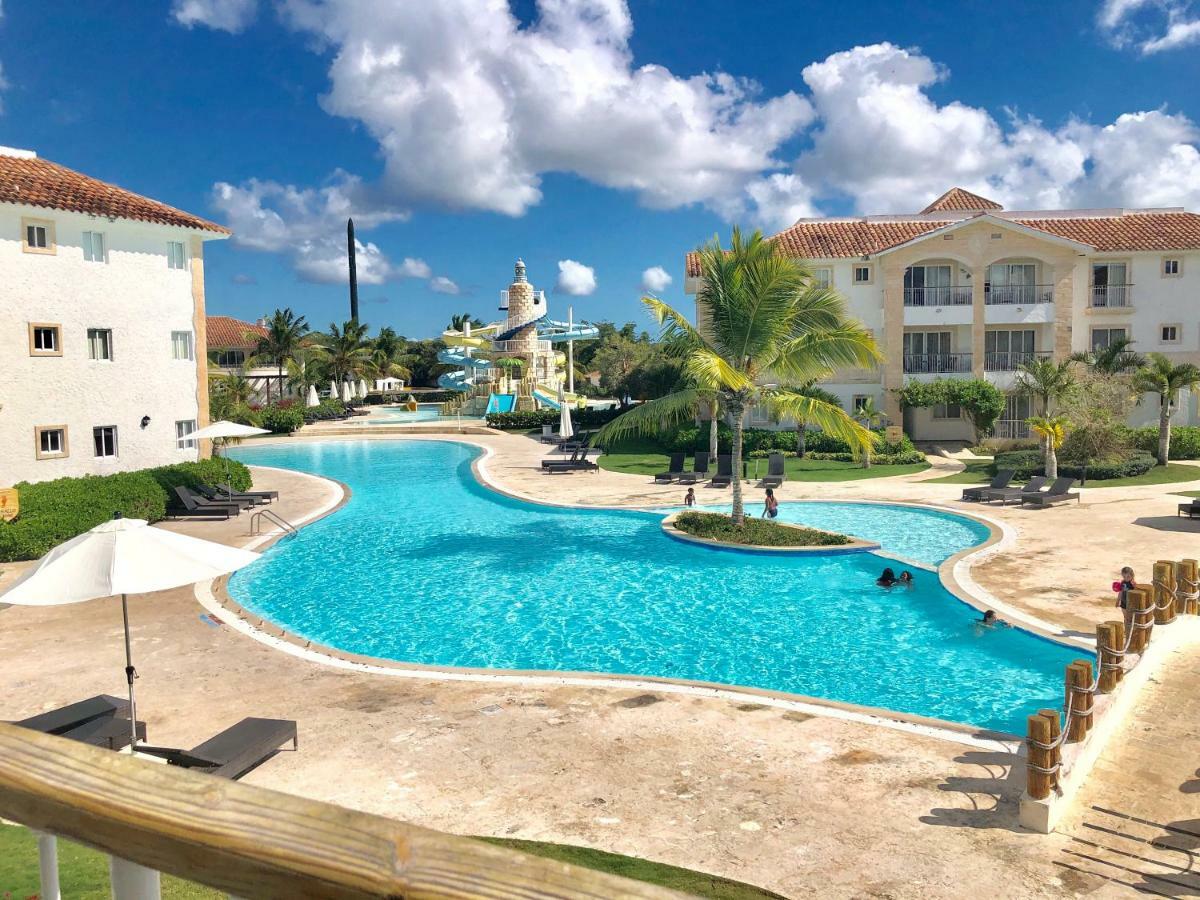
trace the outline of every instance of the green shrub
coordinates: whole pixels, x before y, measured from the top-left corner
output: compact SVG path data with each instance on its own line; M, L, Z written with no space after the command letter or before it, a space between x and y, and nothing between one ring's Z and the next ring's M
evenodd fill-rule
M560 420L560 410L545 408L535 411L530 411L486 414L485 421L488 426L502 430L527 430L541 427L545 425L557 425ZM596 429L607 423L621 414L621 410L587 408L587 409L571 409L572 423L576 429Z
M773 430L748 427L743 433L743 452L748 456L764 455L771 451L795 452L797 448L795 429ZM689 452L708 449L709 426L707 422L697 425L686 425L662 436L660 442L666 451ZM809 430L805 437L806 456L816 453L833 453L850 454L850 447L844 440L821 430ZM873 456L915 451L915 447L908 435L902 435L901 441L895 444L888 444L884 430L875 430L875 449ZM718 425L718 445L720 453L730 453L732 446L732 431L724 422Z
M332 420L344 418L346 414L345 404L339 399L324 399L316 407L304 408L302 414L304 423Z
M1155 464L1155 458L1142 451L1135 451L1109 459L1088 460L1086 467L1079 461L1059 460L1058 476L1082 479L1086 473L1086 479L1097 481L1136 477L1147 473ZM1036 450L1025 450L997 454L990 469L993 475L999 470L1015 469L1015 478L1022 480L1044 473L1042 454Z
M872 464L879 465L911 465L925 462L925 454L918 450L913 449L905 451L873 453L871 457ZM848 452L842 453L817 452L813 453L806 453L806 459L849 462L861 462L861 456L857 457Z
M260 426L278 434L289 434L300 428L305 422L304 408L294 404L286 406L273 405L262 408L259 412Z
M45 482L18 484L21 510L19 516L10 523L0 522L0 563L39 558L54 547L112 518L114 513L155 522L164 518L169 499L174 500L173 487L178 484L194 488L202 484L212 486L225 481L225 459L210 459L139 471L59 479ZM246 465L229 460L229 476L236 491L251 488L251 477Z
M713 513L683 512L675 519L674 526L685 533L698 537L749 546L836 546L850 543L850 539L843 535L810 529L784 525L767 519L746 518L743 526L736 527L729 516Z
M1191 460L1200 459L1200 426L1174 426L1171 431L1170 460ZM1159 430L1156 425L1130 429L1130 442L1135 448L1156 455L1158 451Z

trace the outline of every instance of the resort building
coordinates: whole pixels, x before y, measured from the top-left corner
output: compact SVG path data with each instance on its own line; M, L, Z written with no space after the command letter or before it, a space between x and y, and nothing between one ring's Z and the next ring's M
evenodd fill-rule
M967 440L973 432L956 407L901 411L895 392L912 379L985 378L1008 392L1022 364L1036 358L1064 359L1072 353L1102 348L1118 338L1131 338L1138 353L1159 352L1179 361L1200 362L1200 217L1181 208L1006 211L996 202L954 187L918 213L801 220L772 238L790 255L809 262L819 283L830 285L846 298L849 312L874 333L886 359L880 369L837 372L824 387L838 396L849 411L869 397L916 440ZM1012 394L994 433L1002 437L1027 437L1028 402ZM698 255L687 255L685 291L694 294L702 282ZM1198 424L1197 397L1183 394L1176 423ZM1157 402L1141 402L1131 417L1132 424L1157 423ZM766 419L750 423L766 428Z
M204 241L229 237L224 227L38 157L34 152L0 147L0 485L143 468L195 459L209 448L179 443L178 438L208 423L203 260Z
M209 370L209 376L238 375L247 379L253 388L252 402L267 403L286 395L286 369L282 380L276 365L269 362L255 361L254 356L259 339L266 336L267 332L263 320L253 323L226 316L208 316L206 329Z

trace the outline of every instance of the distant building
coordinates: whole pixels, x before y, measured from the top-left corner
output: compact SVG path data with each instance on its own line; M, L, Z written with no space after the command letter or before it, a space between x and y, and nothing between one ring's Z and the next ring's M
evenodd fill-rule
M985 378L1007 393L1007 406L995 428L996 437L1027 438L1030 401L1012 391L1021 365L1035 359L1063 360L1075 352L1101 349L1119 338L1133 339L1136 353L1159 352L1177 361L1200 362L1200 217L1181 208L1006 211L993 201L954 187L918 213L800 220L771 239L790 256L808 261L819 284L831 286L846 298L848 313L873 333L886 359L878 369L840 371L823 384L851 411L870 398L915 439L970 440L973 431L956 406L901 411L895 391L910 382L947 378ZM1182 392L1176 424L1200 423L1196 397ZM686 256L686 291L695 294L703 280L697 253ZM1144 400L1131 415L1132 424L1157 424L1158 404ZM755 410L754 426L771 427L764 410Z
M267 330L262 320L252 323L225 316L208 316L207 321L207 344L211 376L236 374L246 378L253 388L252 403L270 403L292 393L287 387L287 372L285 368L281 379L277 364L253 359L259 339L266 336Z
M0 484L138 469L198 458L210 448L178 443L177 438L207 424L208 409L203 262L204 241L228 238L227 228L35 156L35 152L0 148Z

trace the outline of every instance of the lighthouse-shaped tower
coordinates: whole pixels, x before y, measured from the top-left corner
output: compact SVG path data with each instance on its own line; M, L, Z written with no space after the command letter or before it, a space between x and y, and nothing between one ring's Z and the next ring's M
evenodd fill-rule
M544 295L535 291L527 279L525 264L521 258L516 261L514 279L507 291L508 317L500 337L504 337L502 355L523 356L531 367L534 363L534 357L538 349L537 336L537 322L546 315Z

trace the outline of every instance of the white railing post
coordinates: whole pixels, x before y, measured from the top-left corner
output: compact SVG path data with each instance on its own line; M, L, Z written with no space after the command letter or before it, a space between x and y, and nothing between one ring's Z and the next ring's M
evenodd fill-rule
M113 900L161 900L161 876L159 872L110 855L110 871L111 891Z
M57 844L57 839L54 835L35 831L38 847L41 891L40 896L41 900L61 900L58 871Z

